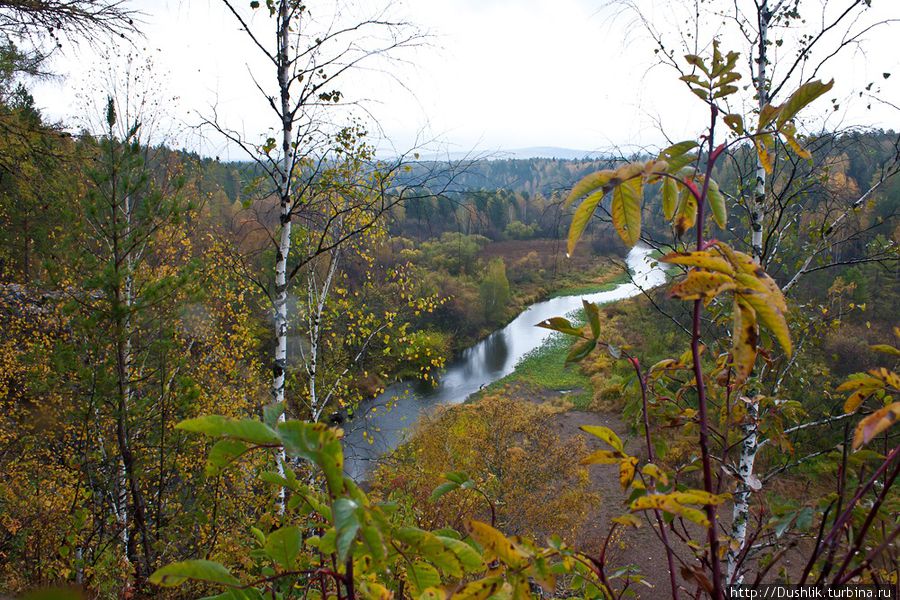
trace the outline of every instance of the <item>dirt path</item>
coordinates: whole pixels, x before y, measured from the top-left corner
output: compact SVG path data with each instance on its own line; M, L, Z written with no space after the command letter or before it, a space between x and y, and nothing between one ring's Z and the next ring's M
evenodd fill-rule
M610 566L610 572L627 565L634 565L654 588L639 585L635 589L638 598L660 598L669 596L669 575L663 546L652 529L646 524L639 528L619 528L620 535L611 542L607 551L607 561ZM579 535L578 546L586 552L598 556L612 524L611 519L627 512L626 495L619 484L617 467L613 465L593 465L588 468L593 491L599 492L604 500L589 513ZM553 419L557 427L557 432L563 440L576 436L584 436L592 450L604 448L604 444L599 440L582 432L579 428L583 425L598 425L610 428L625 442L625 451L639 457L644 455L641 440L630 435L627 428L616 414L572 410L555 415Z

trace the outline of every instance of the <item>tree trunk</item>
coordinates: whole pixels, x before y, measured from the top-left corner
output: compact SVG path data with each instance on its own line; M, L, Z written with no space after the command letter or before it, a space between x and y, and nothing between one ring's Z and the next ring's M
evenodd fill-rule
M738 560L744 549L749 518L749 509L755 459L758 448L758 401L753 393L746 403L747 413L741 428L744 441L741 445L738 469L738 481L734 496L732 534L735 543L729 545L726 555L726 582L738 584L742 582L743 577L736 572ZM751 212L751 249L754 261L758 264L763 265L763 224L766 208L766 186L767 174L761 159L757 155L756 178L753 206ZM757 69L755 84L760 114L768 102L767 61L768 28L772 15L769 9L768 0L762 0L758 10L759 39L758 44Z
M292 141L293 119L290 107L289 47L290 17L286 0L279 2L278 23L277 77L279 85L282 126L282 156L280 191L280 223L281 229L275 267L274 319L275 337L275 352L273 364L273 374L272 391L273 401L287 409L285 401L285 382L287 358L287 262L291 246L292 213L293 207L292 198L293 194L291 176L293 170L294 152ZM278 509L280 514L284 514L285 504L285 491L283 487L279 492ZM278 470L283 477L285 456L283 449L279 451ZM283 410L279 418L280 423L286 418Z

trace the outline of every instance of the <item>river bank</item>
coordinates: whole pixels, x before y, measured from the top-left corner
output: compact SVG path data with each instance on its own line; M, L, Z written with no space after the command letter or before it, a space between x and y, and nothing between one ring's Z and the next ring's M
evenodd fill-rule
M513 372L517 364L529 353L543 345L553 332L536 327L537 323L552 317L567 314L580 307L583 299L602 304L635 296L664 282L666 274L650 257L652 249L638 245L627 255L626 262L632 274L630 282L617 285L614 289L587 295L580 294L555 298L532 304L507 325L465 351L461 356L444 370L438 385L403 382L391 386L345 425L345 471L357 480L365 479L376 461L396 448L405 438L408 430L416 424L422 415L436 406L462 403L471 395Z

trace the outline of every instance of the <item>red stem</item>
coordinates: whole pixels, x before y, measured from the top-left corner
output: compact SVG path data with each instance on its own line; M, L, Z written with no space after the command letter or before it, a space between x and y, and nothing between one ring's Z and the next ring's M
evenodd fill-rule
M715 488L713 478L709 447L709 429L706 393L702 366L700 360L700 334L702 301L696 299L693 310L691 350L698 397L699 439L702 461L704 484L704 490L712 494ZM710 177L714 163L712 159L715 150L714 141L714 132L718 109L711 104L711 118L708 141L709 151L702 191L698 199L696 250L701 251L704 245L704 204L708 191ZM716 519L716 508L712 505L706 505L705 511L710 524L707 528L713 584L713 599L718 600L723 599L723 592Z
M645 435L645 441L647 449L648 460L653 463L655 460L650 431L649 416L647 396L647 382L642 373L639 362L637 358L628 357L629 361L633 366L641 388L642 407ZM661 515L659 510L654 510L661 538L665 547L672 595L673 600L678 600L678 587L675 573L673 552L669 543L667 532ZM655 484L651 482L650 487L655 487Z

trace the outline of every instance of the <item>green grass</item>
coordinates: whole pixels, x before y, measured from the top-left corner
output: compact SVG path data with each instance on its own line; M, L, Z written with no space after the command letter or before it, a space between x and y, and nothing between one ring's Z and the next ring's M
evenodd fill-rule
M587 283L561 288L554 291L549 297L552 298L575 295L584 295L609 291L621 284L629 281L629 275L623 272L618 275L611 281L600 283Z
M495 391L509 384L521 384L556 391L578 390L566 396L578 409L587 408L591 401L590 382L588 377L581 373L578 365L565 365L565 358L569 351L572 339L558 334L553 334L542 346L525 355L511 374L495 382L486 388L485 392Z

